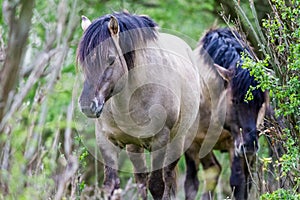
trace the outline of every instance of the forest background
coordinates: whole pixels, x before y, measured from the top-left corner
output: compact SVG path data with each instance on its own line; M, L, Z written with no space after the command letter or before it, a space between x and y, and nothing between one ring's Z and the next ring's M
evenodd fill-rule
M244 64L261 83L260 87L269 90L271 105L274 111L265 119L266 125L260 136L260 150L257 155L257 160L253 175L255 182L251 196L256 199L299 199L300 177L299 143L300 139L300 83L299 79L300 59L300 1L271 0L273 1L199 0L190 1L184 0L111 0L59 0L2 0L0 24L0 199L95 199L101 197L101 182L103 178L102 163L95 160L87 145L93 142L93 130L82 126L79 121L83 119L76 107L77 103L76 91L80 91L79 71L76 66L76 49L83 32L80 26L80 15L85 15L94 20L100 16L125 9L132 13L148 15L155 20L162 29L183 37L194 48L202 34L214 25L236 27L247 38L257 55L255 62L248 60ZM216 199L231 198L232 194L229 185L230 168L227 154L218 152L217 155L223 169L216 193ZM137 196L132 177L130 163L125 160L121 165L121 183L123 200ZM185 170L185 162L181 159L178 166L179 182L178 199L185 199L182 187ZM202 180L200 188L204 186ZM201 169L199 175L201 180Z

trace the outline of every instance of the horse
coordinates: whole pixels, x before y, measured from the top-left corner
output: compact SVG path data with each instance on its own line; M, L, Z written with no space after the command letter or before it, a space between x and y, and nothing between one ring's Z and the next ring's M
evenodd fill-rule
M120 186L120 180L118 174L118 157L121 151L126 148L127 154L133 165L135 178L138 188L139 197L146 200L148 188L154 199L169 199L176 194L176 177L175 168L180 157L185 149L185 137L195 135L197 130L196 123L200 99L200 84L197 68L193 59L193 51L184 41L175 36L159 32L157 24L148 16L132 14L125 12L116 12L100 17L92 22L86 17L82 16L82 26L84 33L77 49L77 60L81 67L84 77L83 88L79 100L80 110L89 118L96 118L96 140L100 150L104 164L104 175L103 187L107 197L112 197L114 193ZM151 152L151 166L146 166L144 150Z
M221 170L221 166L213 153L213 149L225 152L229 152L231 168L230 184L235 198L239 200L248 198L248 193L251 187L251 175L249 171L255 159L255 155L258 149L258 127L262 123L268 104L268 92L255 87L259 84L252 75L251 77L248 69L242 68L243 60L241 54L254 58L249 48L238 33L228 28L212 28L204 34L197 47L194 51L200 74L201 88L200 114L198 132L192 144L185 153L185 159L187 168L184 186L186 199L189 200L195 199L199 185L197 174L200 161L204 171L203 176L205 183L205 187L201 197L203 199L213 199L213 195ZM256 88L252 91L253 99L246 101L245 97L250 86Z

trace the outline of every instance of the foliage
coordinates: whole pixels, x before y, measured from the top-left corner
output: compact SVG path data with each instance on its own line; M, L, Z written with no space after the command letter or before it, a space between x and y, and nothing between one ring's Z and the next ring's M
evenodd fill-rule
M60 0L36 0L24 54L20 62L17 79L11 91L4 120L0 122L0 199L54 199L97 198L103 196L100 186L103 178L103 169L101 163L94 160L76 126L76 109L77 99L72 92L81 89L76 87L76 48L82 34L80 27L80 15L87 15L91 20L113 11L119 11L124 8L133 13L150 15L163 30L184 36L192 47L204 31L212 25L217 18L214 14L217 1L213 0L201 1L173 0L129 0L125 1L89 0L82 1ZM273 105L278 116L282 116L287 128L277 128L271 139L280 140L284 143L285 153L273 163L278 183L290 183L283 189L264 194L261 199L293 199L298 198L299 178L299 118L300 92L299 76L300 56L299 1L292 1L287 7L284 0L276 0L272 3L273 13L263 24L264 30L262 35L261 28L256 28L255 32L265 57L255 64L245 58L245 65L261 83L260 87L265 90L269 90ZM27 1L13 1L3 0L2 5L0 23L0 71L2 72L10 35L11 26L9 18L12 8L16 8L14 16L20 16L21 4ZM136 196L135 186L129 173L121 173L121 185L124 190L120 192L126 200ZM218 153L224 170L222 174L227 176L224 186L228 187L229 163L223 164L230 159ZM179 179L184 174L185 166L184 159L180 159L179 166ZM262 157L266 169L270 164L270 159ZM121 169L131 169L129 162L124 162ZM227 196L230 196L230 188L223 189ZM282 130L286 135L278 135L277 130ZM254 12L248 6L247 13ZM250 21L255 23L255 15ZM182 192L177 195L184 198ZM243 3L243 9L248 4Z
M292 129L293 136L296 136L299 131L300 115L300 101L299 62L300 48L299 39L300 33L299 8L299 1L292 1L290 5L285 5L284 1L279 0L274 2L272 6L274 10L273 16L263 21L263 27L265 31L265 35L261 40L260 47L261 45L261 50L265 52L265 56L264 60L254 63L250 59L246 59L244 66L250 70L251 75L254 75L260 83L259 87L270 92L270 96L273 101L273 105L276 111L276 115L285 117L289 129Z
M293 191L289 190L282 189L278 189L278 190L272 193L273 194L267 193L261 196L261 200L283 200L281 199L290 200L298 200L300 197L300 195L298 194L293 193Z
M257 33L257 39L264 56L262 60L254 61L244 56L244 67L250 70L250 74L254 76L260 83L257 87L269 91L272 107L275 111L276 120L269 118L271 127L266 135L271 140L276 140L281 141L275 145L283 146L284 152L276 152L279 156L273 165L276 170L275 178L280 182L279 186L286 189L275 190L275 192L262 195L260 199L299 199L299 195L300 183L299 179L300 173L300 160L299 158L300 150L299 146L300 142L300 86L300 47L300 1L271 0L270 4L273 10L268 19L264 19L262 23L262 27L256 22L255 27L250 23L251 30ZM251 90L256 88L250 88L245 100L251 100ZM274 132L274 127L282 133ZM261 159L266 161L266 158ZM255 10L252 12L255 14Z
M58 198L64 194L60 189L65 187L66 182L70 180L70 176L74 175L78 165L74 155L80 151L72 153L70 145L76 146L70 139L73 126L71 121L72 113L72 90L75 72L74 67L74 50L70 49L71 43L76 36L72 30L76 27L72 20L67 19L73 17L77 9L72 8L77 2L69 3L65 1L38 1L33 11L32 23L27 40L27 45L24 49L24 54L20 60L20 64L14 88L10 92L11 97L8 102L4 116L0 121L1 131L0 145L1 149L0 164L0 199L37 199ZM1 27L5 48L8 38L13 38L11 34L13 28L17 29L19 25L11 21L11 16L18 17L22 7L22 2L3 1L3 18L1 18ZM6 67L1 63L0 69L2 70Z

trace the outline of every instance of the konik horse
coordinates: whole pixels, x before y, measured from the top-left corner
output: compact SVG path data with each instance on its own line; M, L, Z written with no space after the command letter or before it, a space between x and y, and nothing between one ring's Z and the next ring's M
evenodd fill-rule
M204 170L205 190L202 195L202 199L213 199L213 195L221 170L221 166L217 160L212 150L215 149L229 152L231 160L231 171L230 184L234 193L234 197L238 200L247 199L251 183L249 168L252 164L256 153L258 149L258 127L264 116L265 110L268 104L267 92L263 92L260 88L252 91L253 99L246 103L245 97L250 86L256 87L258 83L250 74L248 70L242 68L243 61L241 55L243 53L248 56L253 57L249 49L238 33L228 28L210 29L200 40L199 46L195 49L196 59L199 68L201 85L200 116L198 133L192 144L185 154L187 169L185 184L185 189L186 199L190 200L195 199L198 190L199 182L197 175L200 161Z
M83 88L79 101L81 111L89 118L96 118L96 138L105 166L104 188L108 196L112 196L114 192L120 185L120 180L117 173L118 167L118 156L121 150L126 147L128 155L133 164L138 190L142 199L147 199L147 189L148 187L154 199L170 199L175 190L176 180L174 168L183 152L185 138L195 135L197 128L193 126L198 115L200 98L199 72L193 61L193 53L189 46L182 40L174 36L158 32L156 23L147 16L137 15L121 12L103 16L91 22L83 16L82 26L84 34L78 47L78 60L85 77ZM145 162L144 148L151 153L151 163L150 170ZM151 173L148 179L148 171Z

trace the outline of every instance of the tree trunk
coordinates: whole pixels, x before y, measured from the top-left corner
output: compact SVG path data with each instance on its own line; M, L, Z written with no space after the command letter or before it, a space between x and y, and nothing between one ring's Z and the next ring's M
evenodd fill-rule
M235 4L233 1L223 0L215 0L215 15L219 16L223 21L222 16L218 15L220 11L224 11L225 16L230 16L231 21L237 21L239 18L238 13L235 8ZM257 14L258 20L260 24L262 23L262 19L266 19L268 14L272 11L268 1L263 1L255 0L254 3ZM250 32L245 32L247 39L254 48L254 51L258 57L258 58L262 59L263 55L261 51L259 51L260 48L254 36L254 32L248 31ZM243 21L241 21L241 27L244 31L249 30L249 26ZM244 1L240 4L246 4ZM249 4L247 0L247 3L249 8ZM247 17L252 17L251 15Z

